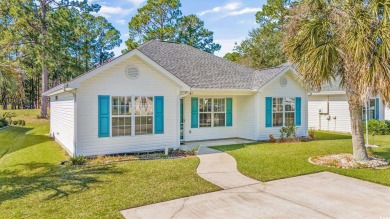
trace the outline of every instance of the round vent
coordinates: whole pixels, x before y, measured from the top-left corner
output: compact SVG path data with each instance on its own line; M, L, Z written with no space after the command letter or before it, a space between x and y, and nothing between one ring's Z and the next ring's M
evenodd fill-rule
M288 81L286 77L281 77L280 80L280 84L283 88L284 87L287 85Z
M127 77L130 79L137 79L139 75L139 70L135 67L131 66L127 66L126 71L126 73L125 71Z

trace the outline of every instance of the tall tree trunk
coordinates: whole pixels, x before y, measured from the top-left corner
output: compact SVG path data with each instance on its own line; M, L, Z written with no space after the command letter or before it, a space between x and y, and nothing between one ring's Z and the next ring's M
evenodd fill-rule
M351 127L352 136L353 154L355 160L360 161L364 161L368 159L368 157L365 145L364 138L363 130L362 115L362 103L360 96L353 91L349 92L347 87L347 94L349 106L350 115Z
M47 32L46 15L46 9L47 5L46 4L46 0L41 0L42 21L42 26L41 30L42 38L42 51L41 55L42 63L42 84L41 105L41 117L47 117L47 97L42 94L48 90L48 71L46 61L46 37Z

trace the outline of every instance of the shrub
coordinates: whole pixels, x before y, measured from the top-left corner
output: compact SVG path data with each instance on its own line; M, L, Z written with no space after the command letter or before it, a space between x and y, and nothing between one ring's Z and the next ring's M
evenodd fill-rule
M282 127L280 130L280 139L289 138L295 138L296 136L296 127L294 126L285 126L287 127Z
M22 121L24 120L18 120L18 125L22 126L20 125L22 125Z
M373 119L368 121L368 128L369 134L376 133L374 134L381 135L385 135L390 134L390 123L389 121L385 121L373 120ZM366 123L363 123L363 128L366 132Z
M269 136L269 142L274 143L278 142L277 141L277 140L271 133Z
M86 157L82 156L76 156L78 157L74 157L70 158L71 165L82 165L86 163Z
M22 120L22 124L20 125L25 126L26 124L25 120Z
M0 128L1 128L5 127L5 123L1 120L0 121Z
M7 118L10 125L12 122L12 118L16 116L15 113L11 112L7 112L3 113L2 117L5 121Z
M18 125L18 121L12 121L13 126L14 125Z

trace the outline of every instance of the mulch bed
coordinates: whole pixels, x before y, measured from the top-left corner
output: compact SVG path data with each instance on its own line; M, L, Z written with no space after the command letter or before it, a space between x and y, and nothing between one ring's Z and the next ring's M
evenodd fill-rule
M346 153L342 154L337 154L322 156L317 156L309 158L309 162L316 165L346 169L350 169L371 168L376 168L385 166L389 165L389 161L385 160L385 159L373 156L369 157L368 161L359 162L355 160L354 159L352 154L349 154Z

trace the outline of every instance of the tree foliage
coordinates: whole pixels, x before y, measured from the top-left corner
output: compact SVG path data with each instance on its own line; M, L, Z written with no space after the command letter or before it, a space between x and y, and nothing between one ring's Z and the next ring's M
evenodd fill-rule
M209 30L204 28L204 22L195 15L187 15L189 16L184 16L179 19L176 26L177 31L177 35L175 37L177 42L189 45L203 50L207 52L212 53L215 51L219 51L222 47L218 44L213 42L213 32Z
M285 48L290 60L295 64L298 70L302 75L302 81L312 89L320 89L323 83L332 83L335 77L341 78L341 86L345 88L348 98L352 130L352 138L355 160L367 160L367 153L365 148L361 116L363 103L371 96L380 95L386 102L390 101L390 53L390 2L386 0L374 0L370 1L356 0L315 0L304 0L290 11L285 40Z
M220 50L221 46L213 42L213 32L204 28L204 22L195 15L182 16L182 13L180 9L181 5L180 0L148 0L146 5L138 9L138 13L133 17L129 23L129 38L126 42L127 48L121 52L125 52L135 48L139 45L151 40L157 40L175 42L187 44L203 50L210 53L213 53Z
M232 61L254 68L260 68L276 66L288 61L283 50L283 25L286 20L286 13L288 8L293 4L291 0L268 0L267 3L263 6L261 11L257 12L256 17L256 22L260 26L249 32L249 37L235 47L235 52L240 55L234 54L234 59ZM231 58L230 54L225 57Z
M101 7L96 4L89 5L86 0L81 1L61 0L0 0L0 63L6 63L14 69L13 75L17 75L21 82L18 86L23 89L24 93L19 92L18 103L13 105L14 101L9 91L0 101L4 105L11 104L13 108L42 106L42 116L46 116L46 107L47 99L43 96L39 98L40 94L49 88L69 80L113 57L112 49L121 43L120 34L105 18L91 15L91 12L97 12ZM0 80L9 81L2 73Z

